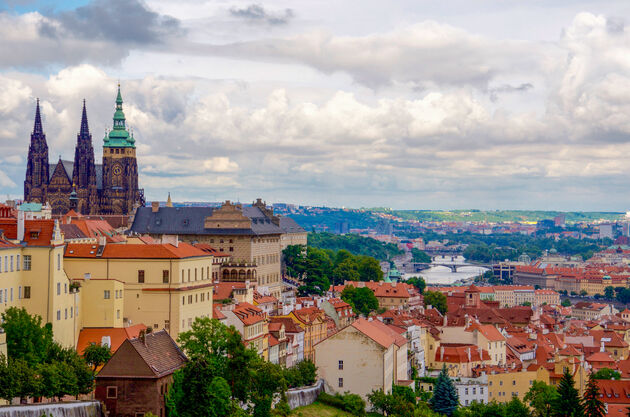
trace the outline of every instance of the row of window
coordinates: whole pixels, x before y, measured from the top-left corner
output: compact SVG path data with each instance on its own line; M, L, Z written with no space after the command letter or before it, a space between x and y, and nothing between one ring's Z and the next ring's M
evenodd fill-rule
M254 263L258 265L262 265L266 264L277 263L279 262L279 255L277 254L268 254L266 255L254 256L253 259Z
M123 290L115 290L115 299L118 299L123 297ZM110 290L104 290L104 299L109 299L111 298L111 294Z
M4 289L0 289L0 303L4 303L13 302L14 296L14 288L6 288ZM31 286L19 286L17 293L18 299L31 299Z
M0 258L0 273L5 272L14 272L14 266L16 271L20 271L21 267L26 271L31 270L31 255L24 255L22 258L22 265L20 259L20 254L16 255L4 255L4 264L1 255ZM58 260L58 269L60 268L60 264Z
M477 389L478 388L474 387L472 389L472 395L476 395L477 391ZM479 387L479 392L482 396L484 393L484 389L483 387ZM464 389L465 395L469 395L469 388L467 387Z
M207 293L196 294L192 295L192 294L187 296L188 300L187 304L186 301L186 296L182 296L182 305L191 304L194 302L204 302L207 300L205 299L210 300L211 298L210 292L205 292Z
M497 393L499 397L504 397L506 396L506 392L499 392ZM512 397L518 397L519 393L517 392L513 392L511 393ZM489 392L489 396L492 397L493 395L493 394L490 390Z
M64 310L64 319L72 319L73 317L73 307L68 308L70 309L66 308ZM60 309L58 310L57 311L57 319L58 321L61 320L61 316L62 310ZM78 315L78 310L76 313L77 317Z

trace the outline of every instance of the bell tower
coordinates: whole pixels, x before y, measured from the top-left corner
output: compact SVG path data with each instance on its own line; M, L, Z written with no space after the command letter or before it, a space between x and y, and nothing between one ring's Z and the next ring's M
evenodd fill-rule
M49 171L48 148L45 135L43 129L40 112L39 99L37 99L34 126L31 137L28 154L27 168L24 186L24 201L31 202L46 203L47 197L47 190L49 178Z
M138 189L138 172L136 156L135 140L132 134L127 130L125 117L122 106L123 102L119 83L112 129L104 138L103 149L103 185L102 212L112 214L130 214L133 210L135 203L144 204L143 190Z

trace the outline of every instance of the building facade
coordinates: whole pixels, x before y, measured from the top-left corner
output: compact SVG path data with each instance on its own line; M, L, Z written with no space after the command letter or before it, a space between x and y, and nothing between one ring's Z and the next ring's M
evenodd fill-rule
M84 214L130 214L135 206L144 204L143 190L138 188L138 170L136 156L135 140L132 133L127 130L125 117L122 107L123 102L119 85L113 122L113 129L104 137L102 164L95 164L94 149L92 143L92 136L89 130L86 106L84 100L80 128L77 138L74 161L67 161L60 158L56 164L49 164L48 146L41 119L39 100L37 102L34 126L30 142L24 186L24 198L25 202L50 203L54 214L64 214L72 209Z

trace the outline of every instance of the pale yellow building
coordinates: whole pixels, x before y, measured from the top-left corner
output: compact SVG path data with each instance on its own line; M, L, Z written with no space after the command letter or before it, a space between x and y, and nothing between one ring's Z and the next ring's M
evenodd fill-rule
M212 317L213 282L212 277L212 256L186 243L170 244L110 244L102 246L86 244L69 244L65 252L65 270L69 277L82 285L86 286L86 296L93 293L96 299L88 302L104 303L105 306L86 305L84 322L97 324L102 320L100 327L112 322L125 326L142 323L156 330L165 328L175 340L179 333L190 329L195 317ZM119 314L121 304L123 311Z
M44 323L51 323L55 340L65 347L71 347L75 345L80 327L79 309L81 300L64 271L64 241L57 221L50 219L39 219L29 220L20 215L20 220L13 218L0 218L0 230L4 231L0 239L0 313L11 307L24 308L32 315L39 315Z
M252 346L257 352L261 358L268 360L269 356L268 346L269 338L268 324L265 313L259 308L247 302L242 302L221 310L226 317L225 325L233 326L241 333L244 343L248 346Z
M532 385L534 381L541 381L550 384L549 373L544 367L540 367L536 370L530 371L524 368L523 370L511 372L493 373L488 374L488 401L495 401L501 403L509 402L513 397L517 397L522 401Z
M314 360L314 346L322 340L327 337L327 326L325 312L315 307L307 307L299 310L295 310L285 316L278 316L283 317L291 318L295 324L304 330L304 358Z
M281 239L284 232L280 225L280 219L259 199L251 206L245 206L227 201L219 208L205 207L160 207L156 202L150 207L141 207L137 209L131 229L133 233L148 235L159 240L163 235L176 236L183 241L194 243L205 243L230 256L230 262L236 266L254 267L254 273L252 279L257 284L261 293L267 292L279 299L282 290L281 269ZM231 279L233 270L240 275L240 268L223 269L222 274L228 273Z
M386 393L391 392L392 385L408 378L407 371L407 343L406 339L378 320L371 321L360 319L315 345L315 363L318 369L318 374L325 382L327 386L327 392L338 393L343 393L347 391L357 394L367 401L367 395L373 390L382 390Z

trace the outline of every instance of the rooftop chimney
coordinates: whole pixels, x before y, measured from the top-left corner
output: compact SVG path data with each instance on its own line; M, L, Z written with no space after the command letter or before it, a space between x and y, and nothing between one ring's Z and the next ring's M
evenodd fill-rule
M155 213L159 211L159 202L155 201L154 200L151 204L152 212Z
M471 348L469 347L468 346L467 351L468 361L471 362L472 362L471 352Z
M25 212L21 210L18 210L17 232L17 240L21 242L22 241L24 240L25 222Z
M442 347L444 346L440 347L440 361L443 362L444 352L444 347Z

